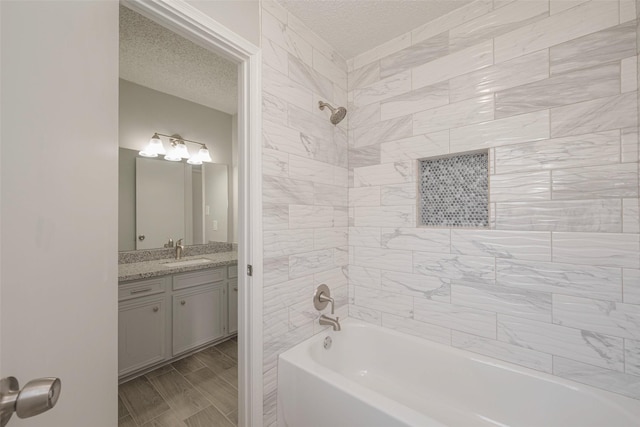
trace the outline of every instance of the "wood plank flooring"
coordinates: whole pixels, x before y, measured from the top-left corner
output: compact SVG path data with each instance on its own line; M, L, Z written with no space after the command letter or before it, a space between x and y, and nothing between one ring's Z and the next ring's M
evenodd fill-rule
M203 350L186 358L155 370L125 383L119 386L118 407L118 427L230 427L237 426L238 409L237 352L237 342L235 338Z

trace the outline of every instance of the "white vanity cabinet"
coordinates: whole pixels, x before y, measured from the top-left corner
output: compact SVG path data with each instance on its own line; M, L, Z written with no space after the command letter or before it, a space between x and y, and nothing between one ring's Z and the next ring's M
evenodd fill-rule
M167 338L168 313L165 294L167 285L167 278L162 277L124 284L119 287L119 316L118 333L119 355L119 374L123 375L165 360L167 355L166 348Z
M182 274L174 277L173 284L174 293L172 297L173 321L173 336L172 355L177 355L207 343L223 337L226 333L226 321L227 309L226 305L227 283L223 281L225 277L223 269L219 269L212 274L208 271Z
M214 268L121 283L118 290L119 296L119 350L118 369L120 379L162 363L166 363L175 357L214 342L237 332L237 266Z

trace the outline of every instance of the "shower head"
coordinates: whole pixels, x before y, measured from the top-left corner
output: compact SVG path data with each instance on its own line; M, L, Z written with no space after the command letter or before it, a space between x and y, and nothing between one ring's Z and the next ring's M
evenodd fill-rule
M346 115L347 111L344 107L335 108L328 104L322 101L319 101L319 106L320 110L324 110L325 107L328 107L331 111L330 120L332 124L336 125L343 120Z

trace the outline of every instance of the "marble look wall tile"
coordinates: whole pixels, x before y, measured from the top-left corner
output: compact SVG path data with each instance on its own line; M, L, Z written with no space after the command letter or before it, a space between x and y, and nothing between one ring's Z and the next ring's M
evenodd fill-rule
M380 159L382 163L406 160L414 160L428 157L437 156L449 153L449 130L420 135L394 141L382 143L380 146Z
M292 106L290 106L288 111L289 115L289 127L297 130L305 134L315 136L321 138L321 147L323 148L332 142L335 135L334 129L335 128L326 117L319 114L315 110L312 112ZM320 160L318 157L316 160Z
M342 185L346 183L341 181L341 169L328 163L322 162L304 157L292 155L289 158L289 176L293 179L311 181L315 183L330 185Z
M402 116L437 107L449 104L449 86L447 81L430 86L426 86L385 100L381 102L381 119L385 120L396 117Z
M551 294L529 290L495 285L480 284L464 281L453 281L451 285L451 302L458 305L520 317L534 320L551 322Z
M465 255L480 256L537 261L551 261L551 232L531 232L488 230L451 230L451 253Z
M550 0L550 14L553 15L561 12L575 7L590 0Z
M489 40L434 60L423 65L413 68L411 71L413 87L415 89L440 82L489 66L493 65L493 40Z
M290 255L295 253L306 252L313 250L314 241L313 236L313 230L310 229L306 230L290 230L264 231L264 254L265 258L279 257L286 255Z
M263 203L280 204L313 204L313 183L306 181L295 180L277 177L263 176Z
M278 1L272 0L265 0L261 3L263 8L281 22L286 24L288 20L288 12Z
M334 207L334 227L349 227L349 217L348 208L344 207Z
M354 305L381 312L393 314L405 318L410 318L413 314L413 298L381 290L361 287L354 287Z
M381 205L395 206L404 205L415 206L417 202L417 188L416 183L408 183L402 184L385 185L380 188L380 201Z
M506 117L538 110L555 107L616 95L620 92L621 76L619 63L616 62L557 75L550 78L498 92L495 95L496 118Z
M620 268L615 268L542 262L496 259L496 278L499 285L523 289L527 289L558 294L578 296L611 301L622 301L622 277Z
M620 128L635 127L638 121L637 106L637 95L635 91L623 94L551 109L550 124L552 137L557 137L603 131Z
M415 298L414 303L414 319L418 321L430 323L442 327L449 328L455 331L462 331L488 338L496 339L496 314L492 312L483 311L451 304L438 302L426 299Z
M617 393L636 399L640 399L640 377L611 370L585 363L581 363L570 359L554 356L553 361L553 373L557 376Z
M540 371L552 373L552 356L545 353L513 345L503 342L484 338L458 331L452 331L452 346L469 351L523 366Z
M289 176L289 155L285 152L264 148L262 154L263 175L287 177Z
M321 75L325 77L338 86L346 90L347 88L347 74L346 69L341 69L340 58L334 53L331 57L331 59L319 51L314 49L313 54L313 68Z
M591 233L553 233L553 261L566 263L596 265L613 267L640 268L640 236L633 234Z
M638 162L640 155L640 148L638 134L638 128L632 128L621 129L621 160L624 164L629 162L634 163Z
M299 107L310 111L312 107L312 95L311 90L307 89L296 83L290 80L288 76L266 65L262 66L262 87L264 92L268 93Z
M520 201L526 201L551 200L551 172L547 171L541 172L534 172L510 174L494 175L490 176L490 201L495 202Z
M379 122L369 127L353 129L354 147L357 148L405 138L409 137L413 135L413 127L412 116L410 115Z
M449 303L451 292L449 281L446 279L441 279L417 274L386 271L381 271L381 289L399 294Z
M638 70L637 66L638 60L637 56L633 56L635 57L626 58L621 61L621 91L622 93L634 91L638 90L638 81L637 77L638 75L637 70Z
M500 36L495 39L495 62L499 63L515 57L562 43L618 24L618 4L614 2L598 2L588 2L573 9L562 12L542 20L524 26L509 33Z
M344 186L324 185L315 183L314 186L314 205L322 205L338 207L346 207L348 204L348 195L347 190Z
M555 74L589 67L600 64L616 61L636 55L636 32L634 23L621 24L559 44L550 48L550 64L551 74Z
M446 31L439 34L414 44L400 51L385 57L380 60L380 76L383 78L400 73L438 58L445 56L449 53L449 32Z
M624 302L632 304L640 304L640 270L632 269L622 269L623 284L623 288Z
M495 147L496 173L506 173L533 170L540 170L566 168L618 163L620 159L620 131L615 130L596 133L537 141L499 147Z
M302 205L289 205L289 229L302 229L319 228L334 227L334 208L326 206Z
M380 80L380 65L379 61L377 61L361 67L353 71L348 73L348 90L350 91L370 85Z
M274 258L265 258L263 261L263 282L265 287L289 280L289 259L287 255L282 257Z
M635 0L620 0L620 22L622 23L632 21L637 17L636 2Z
M333 82L316 71L309 65L298 59L292 55L289 55L289 60L288 64L289 72L289 78L293 81L314 92L330 100L333 100Z
M415 134L422 134L431 133L447 129L460 127L475 123L483 122L493 120L494 116L494 102L492 94L446 105L413 114L413 130Z
M625 345L625 372L633 375L640 376L640 341L634 340L625 339L624 343Z
M381 271L376 268L369 268L361 267L351 264L350 264L348 269L349 279L349 285L354 286L374 288L380 288L381 284Z
M414 252L413 261L413 271L417 273L440 278L455 280L467 280L482 283L494 283L495 279L495 259L488 257L481 257L434 253L426 252Z
M287 25L289 29L297 34L312 46L313 49L321 53L328 58L336 57L335 62L346 71L346 61L337 55L332 47L323 39L313 31L298 18L289 11L288 16Z
M537 202L513 202L496 204L496 229L502 230L539 231L603 232L618 233L622 231L621 216L622 207L620 199L604 199L600 200L555 201Z
M568 358L586 363L619 371L623 371L623 339L593 332L504 315L498 315L497 327L498 331L498 340L526 348Z
M263 147L270 149L303 156L312 157L314 156L303 143L300 132L291 128L286 124L281 124L267 121L263 121Z
M288 228L289 220L289 212L288 205L279 204L279 205L267 204L263 206L263 230L267 231L276 230L283 230Z
M308 324L303 327L294 329L284 334L277 336L270 340L264 342L263 357L264 362L263 367L264 371L277 367L278 355L297 344L309 338L313 335L313 325Z
M348 189L349 193L349 206L355 207L356 206L381 206L381 192L379 186L368 186L366 187L357 187Z
M345 227L336 227L334 228L319 228L313 230L314 240L314 250L346 246L348 245L348 229Z
M347 304L348 297L346 288L348 285L348 267L336 267L334 269L314 274L314 285L316 286L325 282L331 289L336 289L340 288L340 298L336 298L336 307L340 302L340 305Z
M262 23L261 32L263 36L273 41L296 57L301 59L306 63L312 65L312 46L295 32L290 29L286 23L280 21L274 16L267 12L262 14Z
M262 111L262 117L264 122L272 122L286 126L288 122L288 117L287 102L275 95L263 91L262 96L262 102L263 106Z
M640 233L640 209L639 200L636 198L632 198L630 199L623 199L623 219L622 217L623 225L623 233Z
M301 303L290 305L288 309L289 315L289 329L294 329L310 325L314 326L314 324L318 316L317 312L313 306L307 301Z
M569 199L603 198L638 197L638 167L637 163L616 164L604 166L586 167L571 169L553 170L552 175L552 186L553 198L558 200Z
M288 67L289 53L273 41L266 37L262 37L262 54L263 64L267 65L284 74L284 75L288 75Z
M331 249L324 249L315 251L291 255L289 258L289 262L290 268L289 273L290 277L294 278L325 271L331 269L335 266L334 257L334 251Z
M378 46L368 51L354 57L354 66L356 69L385 57L401 50L411 45L411 33L405 33Z
M380 326L381 326L381 317L382 313L380 311L367 308L350 304L349 307L349 317Z
M427 340L436 342L447 345L451 345L451 330L447 328L410 319L405 318L391 314L386 313L382 313L382 319L381 326L404 333L422 338Z
M290 306L295 304L302 303L309 300L309 296L313 294L313 284L310 277L301 277L284 282L281 282L271 286L265 287L263 291L264 305L264 311L266 315L276 312L279 310L286 309Z
M354 183L355 187L369 186L373 186L411 182L415 181L414 174L414 162L408 161L388 163L372 166L361 167L354 170Z
M605 301L561 295L553 295L553 322L560 325L583 329L622 338L640 339L640 305L627 304L609 301Z
M355 246L377 248L381 248L381 229L377 227L349 227L349 246Z
M348 124L350 130L361 127L374 125L381 120L381 110L380 103L375 103L363 106L350 105L347 116Z
M480 17L453 28L450 31L450 45L452 50L457 50L474 44L486 39L493 38L517 29L528 24L538 21L549 16L549 2L531 1L513 2L501 8L492 11Z
M385 248L394 249L403 249L430 252L449 253L450 249L450 229L405 228L382 228L381 233L381 246Z
M449 80L449 95L452 102L496 92L503 90L545 79L549 77L549 55L547 49L517 57L511 60L456 77Z
M412 272L412 255L411 251L361 247L353 247L354 259L353 264L357 266L372 268L378 268L391 271L408 272Z
M288 319L289 317L288 312L288 308L284 308L269 314L267 321L263 322L263 335L265 340L270 340L281 335L286 334L289 330Z
M483 15L492 10L493 5L491 0L477 0L458 8L415 29L411 33L412 43L416 43L451 29L475 18Z
M406 227L415 226L415 206L382 206L380 207L355 207L354 217L355 221L355 226L374 227Z
M375 145L366 146L358 148L350 148L348 152L348 163L350 168L355 168L374 165L380 164L381 152L381 144L373 144Z
M356 89L353 92L354 99L353 100L354 104L358 106L362 106L377 102L402 94L411 90L411 71L407 71L402 73L390 76L384 79L378 81L368 86Z
M457 152L513 144L530 141L546 139L550 138L549 121L549 110L544 110L467 126L450 130L450 152Z

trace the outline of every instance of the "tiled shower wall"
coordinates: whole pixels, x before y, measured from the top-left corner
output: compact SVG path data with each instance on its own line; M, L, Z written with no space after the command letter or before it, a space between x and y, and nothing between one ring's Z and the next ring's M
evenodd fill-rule
M318 100L345 106L347 102L347 63L323 41L277 4L266 0L262 3L263 103L264 315L264 401L265 427L276 422L277 355L321 330L317 322L318 314L311 303L315 288L320 283L328 284L336 301L337 315L345 318L348 314L347 266L348 262L348 148L346 120L335 128L329 121L330 111L319 111Z
M635 1L519 1L479 0L349 61L349 315L363 320L640 399L640 239L638 165L638 51ZM489 148L490 162L490 229L417 228L415 159Z

